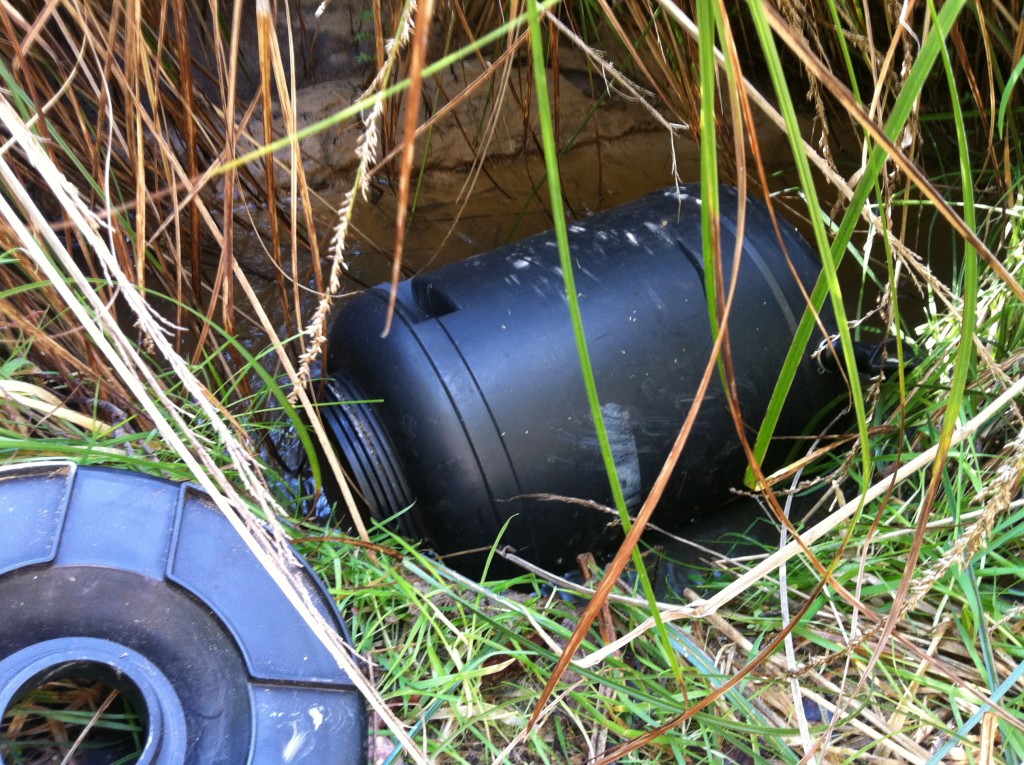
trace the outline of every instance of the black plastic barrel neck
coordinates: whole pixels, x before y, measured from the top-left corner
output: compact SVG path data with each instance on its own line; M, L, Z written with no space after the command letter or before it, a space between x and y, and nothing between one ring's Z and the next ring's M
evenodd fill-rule
M375 520L385 520L407 508L413 503L413 496L393 444L378 416L378 402L369 399L355 382L343 376L337 375L327 379L324 399L323 418L348 478L362 504ZM404 513L396 522L396 530L407 536L416 536L415 523Z

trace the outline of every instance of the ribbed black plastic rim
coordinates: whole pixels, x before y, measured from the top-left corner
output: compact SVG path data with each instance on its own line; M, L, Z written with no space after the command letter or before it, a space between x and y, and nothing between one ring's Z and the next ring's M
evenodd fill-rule
M327 382L322 411L331 436L349 476L375 519L382 520L409 507L414 500L392 442L377 416L376 405L367 401L367 397L353 381L336 375ZM399 532L406 536L418 536L415 524L406 512L395 522Z

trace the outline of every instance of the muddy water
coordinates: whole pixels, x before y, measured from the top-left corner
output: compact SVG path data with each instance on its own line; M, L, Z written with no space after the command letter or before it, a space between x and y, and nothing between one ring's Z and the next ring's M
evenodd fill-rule
M421 190L422 201L413 210L406 240L403 271L409 274L455 262L552 227L543 161L535 152L520 159L488 163L470 190L465 189L466 173L446 170L433 171L425 178ZM636 132L608 142L594 143L571 150L561 161L560 168L566 212L573 220L634 200L640 196L673 183L670 140L666 132ZM355 218L362 240L355 249L374 255L353 260L352 274L366 284L387 280L395 231L396 198L388 187L375 205L364 206ZM688 141L676 139L677 156L681 156L680 177L684 182L695 180L699 173L697 154Z

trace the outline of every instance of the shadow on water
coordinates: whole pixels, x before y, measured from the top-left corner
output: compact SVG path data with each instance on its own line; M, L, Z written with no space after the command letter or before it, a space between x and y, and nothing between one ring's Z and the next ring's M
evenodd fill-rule
M712 594L721 579L730 579L744 558L766 555L779 548L782 528L767 503L756 496L743 495L726 504L713 513L694 519L681 535L669 536L655 532L646 534L645 540L656 552L652 575L656 597L663 602L690 602L685 593L688 588L703 597ZM822 519L828 510L826 489L816 488L793 496L788 509L790 519L799 529ZM787 499L780 495L779 500L784 507Z

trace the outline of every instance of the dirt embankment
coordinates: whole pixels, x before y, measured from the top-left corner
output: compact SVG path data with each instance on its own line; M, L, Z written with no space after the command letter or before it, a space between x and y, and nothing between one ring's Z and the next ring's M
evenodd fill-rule
M531 72L525 53L503 67L492 61L501 51L484 50L442 70L424 82L420 121L437 116L417 142L418 195L407 241L406 262L412 270L458 259L551 226L544 202L546 190ZM564 43L559 52L558 76L548 71L549 92L554 95L563 188L571 215L578 217L619 204L673 182L674 177L686 182L699 178L699 149L682 126L673 133L664 127L670 116L657 114L615 84L603 79L581 51ZM372 16L356 0L333 0L317 15L318 2L301 2L301 20L295 10L276 21L286 72L290 66L288 38L300 43L294 53L296 123L299 129L321 122L361 100L376 70L376 45ZM327 220L349 188L359 159L356 150L366 126L357 118L318 131L301 142L303 168ZM353 240L357 252L388 253L394 233L395 202L391 187L393 167L382 166L375 176L376 197L359 208ZM244 21L241 45L240 96L250 98L257 94L259 52L254 19ZM378 158L384 158L399 141L405 106L393 107L381 124ZM762 152L770 161L786 158L785 135L766 124L761 136ZM362 259L357 271L368 282L387 277L386 258ZM429 60L437 60L444 54L445 23L439 18ZM289 175L284 171L276 177L280 195L289 194ZM279 105L275 105L274 123L277 136L286 132ZM254 136L263 136L261 118L257 113L250 127ZM277 154L282 163L290 161L287 149Z

